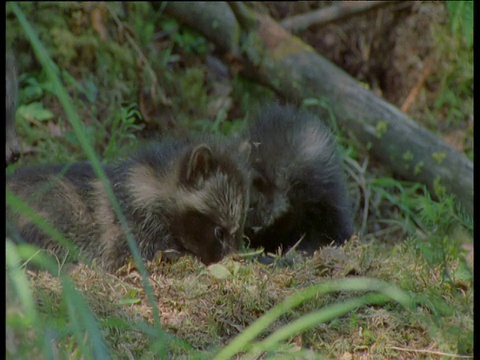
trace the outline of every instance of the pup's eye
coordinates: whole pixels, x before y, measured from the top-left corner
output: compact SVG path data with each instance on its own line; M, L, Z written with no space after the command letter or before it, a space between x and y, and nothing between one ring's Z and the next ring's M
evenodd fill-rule
M220 241L223 241L225 239L226 233L225 229L221 227L217 226L214 230L215 238Z
M268 185L266 179L262 176L255 176L252 182L254 187L259 191L261 192L265 192L268 188Z

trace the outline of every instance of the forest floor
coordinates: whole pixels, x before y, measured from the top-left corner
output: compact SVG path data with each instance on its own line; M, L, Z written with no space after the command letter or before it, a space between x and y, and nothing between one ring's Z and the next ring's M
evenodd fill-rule
M154 323L155 312L139 272L132 261L112 275L94 266L63 264L59 258L58 273L67 274L74 286L70 289L63 277L23 267L7 275L6 338L7 358L98 358L97 348L108 352L112 358L160 358L165 345L171 358L213 358L220 350L243 334L255 334L250 326L260 318L264 329L235 358L267 358L408 359L473 358L473 221L458 210L451 196L433 202L423 185L397 179L341 129L337 135L346 169L362 169L361 176L348 178L357 231L345 246L320 248L311 258L292 253L286 262L279 259L271 265L259 264L249 250L208 268L189 256L169 262L160 258L146 264L162 328ZM110 162L139 141L172 133L178 136L192 131L217 132L231 136L243 128L252 111L261 104L278 99L272 91L240 75L206 39L146 3L51 3L21 3L19 5L60 70L61 78L83 123L85 132L103 162ZM384 98L473 160L473 31L464 12L447 2L396 2L358 15L293 32L316 50L380 96ZM20 83L16 125L23 153L19 163L7 168L7 173L24 164L79 161L86 158L63 109L23 30L11 9L7 7L7 44L16 55ZM410 308L399 300L378 304L360 303L353 311L343 312L339 309L366 292L343 287L320 294L290 309L284 308L269 326L263 316L290 297L318 284L358 278L359 289L368 282L365 278L384 280L399 289L416 305ZM256 11L268 12L276 21L333 5L323 2L252 2ZM30 259L31 249L7 245L7 259ZM269 347L261 342L284 331L289 336ZM327 320L306 324L320 309L328 313Z

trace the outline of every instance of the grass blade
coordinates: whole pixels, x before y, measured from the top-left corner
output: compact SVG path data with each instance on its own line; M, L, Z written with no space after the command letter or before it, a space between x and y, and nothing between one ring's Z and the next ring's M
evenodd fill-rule
M240 334L216 355L215 360L228 359L248 347L251 341L276 320L281 316L290 310L316 297L337 291L376 291L399 303L408 308L412 308L413 302L406 293L382 280L362 278L351 278L335 280L309 287L292 295L258 319Z

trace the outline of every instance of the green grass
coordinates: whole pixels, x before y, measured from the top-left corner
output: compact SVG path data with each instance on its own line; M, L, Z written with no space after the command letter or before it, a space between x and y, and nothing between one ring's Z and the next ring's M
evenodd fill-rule
M343 358L367 356L373 358L447 358L459 355L473 358L473 271L470 257L473 241L473 221L458 210L452 197L444 193L438 201L432 200L423 185L394 179L380 165L364 161L366 155L352 140L336 132L349 176L358 232L344 247L325 247L309 259L290 254L291 266L266 266L253 261L248 254L234 256L208 268L188 257L169 262L159 259L143 264L139 257L112 275L94 265L71 265L29 245L16 245L6 241L6 358L167 358L217 359L236 358ZM148 3L100 5L97 28L106 30L109 38L102 40L90 21L92 9L77 3L24 3L7 5L7 41L14 42L21 71L17 129L23 145L31 150L18 164L90 160L100 174L102 161L110 162L146 135L166 133L165 124L173 120L179 133L196 130L231 134L244 126L246 116L256 105L274 98L270 91L237 75L221 81L231 89L224 97L232 105L216 108L214 87L204 60L212 52L204 38L157 12L152 12ZM451 72L436 75L446 84L443 102L432 106L432 116L448 107L468 115L470 74L461 70L471 63L468 51L447 63ZM469 44L465 28L452 22L445 29L437 28L440 53L444 43ZM23 212L60 243L67 240L9 192L6 203ZM460 97L448 98L447 89L460 91ZM139 70L137 60L143 55L146 59ZM325 104L311 100L307 107ZM151 118L143 119L144 109Z

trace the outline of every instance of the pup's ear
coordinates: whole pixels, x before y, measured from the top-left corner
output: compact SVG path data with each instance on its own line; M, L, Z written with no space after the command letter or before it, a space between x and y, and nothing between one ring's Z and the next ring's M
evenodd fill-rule
M213 170L213 166L212 151L208 146L204 144L200 144L191 151L187 156L184 161L183 168L182 172L184 175L181 180L190 185L194 185L196 184L201 186L204 180L208 178Z

